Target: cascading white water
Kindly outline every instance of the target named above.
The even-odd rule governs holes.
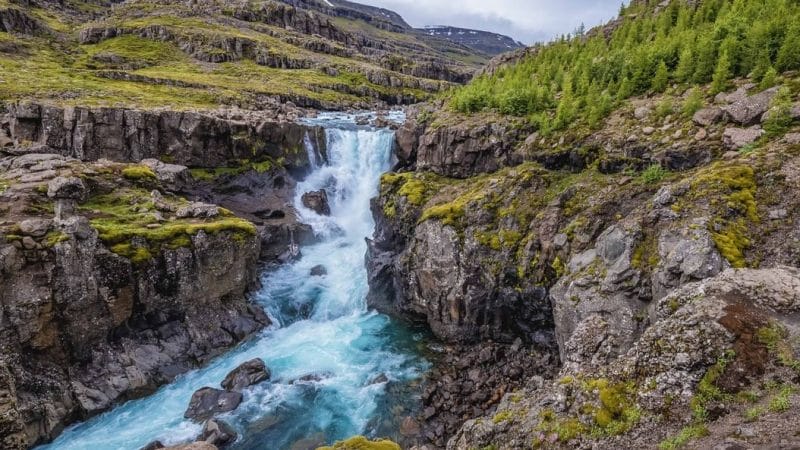
[[[242,405],[235,411],[220,417],[235,427],[240,436],[233,449],[287,449],[298,443],[311,446],[375,430],[390,412],[380,406],[388,383],[374,381],[382,375],[391,382],[404,382],[418,377],[426,363],[413,353],[414,337],[386,317],[367,310],[365,302],[367,287],[364,257],[366,250],[365,238],[371,235],[374,227],[368,201],[377,194],[380,175],[390,168],[393,133],[388,130],[372,130],[353,126],[352,118],[326,115],[313,122],[326,124],[328,164],[319,164],[307,178],[298,185],[295,206],[304,222],[310,224],[321,238],[321,243],[302,249],[303,259],[263,275],[263,287],[256,297],[276,323],[272,328],[202,369],[184,375],[148,398],[126,403],[110,412],[68,429],[54,442],[42,449],[138,449],[156,439],[168,444],[187,441],[199,433],[201,426],[183,419],[183,413],[193,392],[204,386],[217,387],[228,372],[247,360],[261,357],[272,371],[272,379],[247,391]],[[323,217],[303,207],[300,200],[303,193],[326,188],[332,212],[329,217]],[[310,277],[310,269],[322,264],[328,271],[325,277]]]

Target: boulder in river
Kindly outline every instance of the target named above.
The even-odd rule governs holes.
[[[248,387],[270,379],[271,374],[264,362],[260,359],[256,358],[242,364],[227,375],[220,385],[224,388],[229,391],[239,392]]]
[[[320,215],[327,216],[331,214],[327,193],[323,188],[322,190],[309,192],[304,194],[301,199],[304,206],[314,211]]]
[[[242,400],[242,394],[238,392],[232,392],[206,387],[204,387],[195,392],[192,397],[189,405],[184,415],[185,418],[200,422],[211,418],[218,414],[233,411],[238,407]]]
[[[317,265],[310,270],[310,275],[319,277],[320,276],[324,276],[328,274],[328,272],[325,266],[321,265]]]
[[[230,425],[223,421],[213,419],[209,419],[205,424],[200,437],[198,440],[221,447],[236,441],[237,434]]]

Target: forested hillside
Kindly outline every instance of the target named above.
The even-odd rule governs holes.
[[[681,86],[712,83],[710,95],[729,89],[733,78],[749,76],[763,88],[774,86],[779,73],[800,69],[800,4],[789,0],[711,0],[700,2],[696,8],[692,2],[670,2],[653,6],[647,2],[636,2],[620,11],[620,18],[608,25],[585,34],[563,37],[556,42],[536,47],[531,55],[488,76],[480,76],[467,87],[456,91],[452,97],[452,106],[462,113],[472,113],[488,109],[495,110],[503,114],[526,117],[544,133],[562,129],[574,122],[595,126],[624,100],[637,95],[664,92],[674,84]]]

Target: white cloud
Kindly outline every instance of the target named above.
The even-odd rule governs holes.
[[[616,0],[425,0],[355,0],[361,3],[388,8],[399,13],[412,25],[418,27],[426,25],[448,25],[487,30],[509,35],[526,43],[548,40],[558,35],[569,33],[582,23],[589,27],[605,22],[616,16],[620,3]]]

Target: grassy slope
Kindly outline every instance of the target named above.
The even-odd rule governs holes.
[[[353,104],[381,97],[404,95],[424,99],[430,94],[418,88],[381,86],[367,81],[361,73],[387,71],[362,57],[346,58],[309,51],[288,41],[313,38],[263,24],[242,22],[222,15],[195,14],[179,5],[162,6],[155,3],[141,2],[119,5],[111,9],[100,8],[89,3],[71,2],[69,10],[49,10],[16,6],[3,0],[0,7],[22,9],[49,29],[32,36],[13,35],[0,32],[0,100],[38,99],[70,104],[119,105],[146,107],[168,106],[178,108],[211,107],[224,103],[252,107],[260,95],[304,98],[330,106]],[[291,70],[260,66],[248,59],[222,63],[210,63],[197,60],[179,49],[179,41],[210,42],[235,38],[244,39],[255,43],[276,57],[310,62],[312,68]],[[176,39],[157,41],[127,35],[88,45],[78,44],[78,32],[87,27],[116,27],[135,30],[155,25],[164,26]],[[414,41],[412,36],[375,29],[364,23],[351,21],[351,27],[387,39]],[[123,71],[133,75],[155,78],[155,82],[111,80],[97,75],[108,70]],[[414,84],[413,78],[396,73],[386,72],[410,85]],[[322,72],[321,67],[335,68],[335,76]],[[109,56],[124,64],[109,63]],[[175,81],[190,86],[170,86]],[[95,21],[87,21],[85,17],[96,17]]]

